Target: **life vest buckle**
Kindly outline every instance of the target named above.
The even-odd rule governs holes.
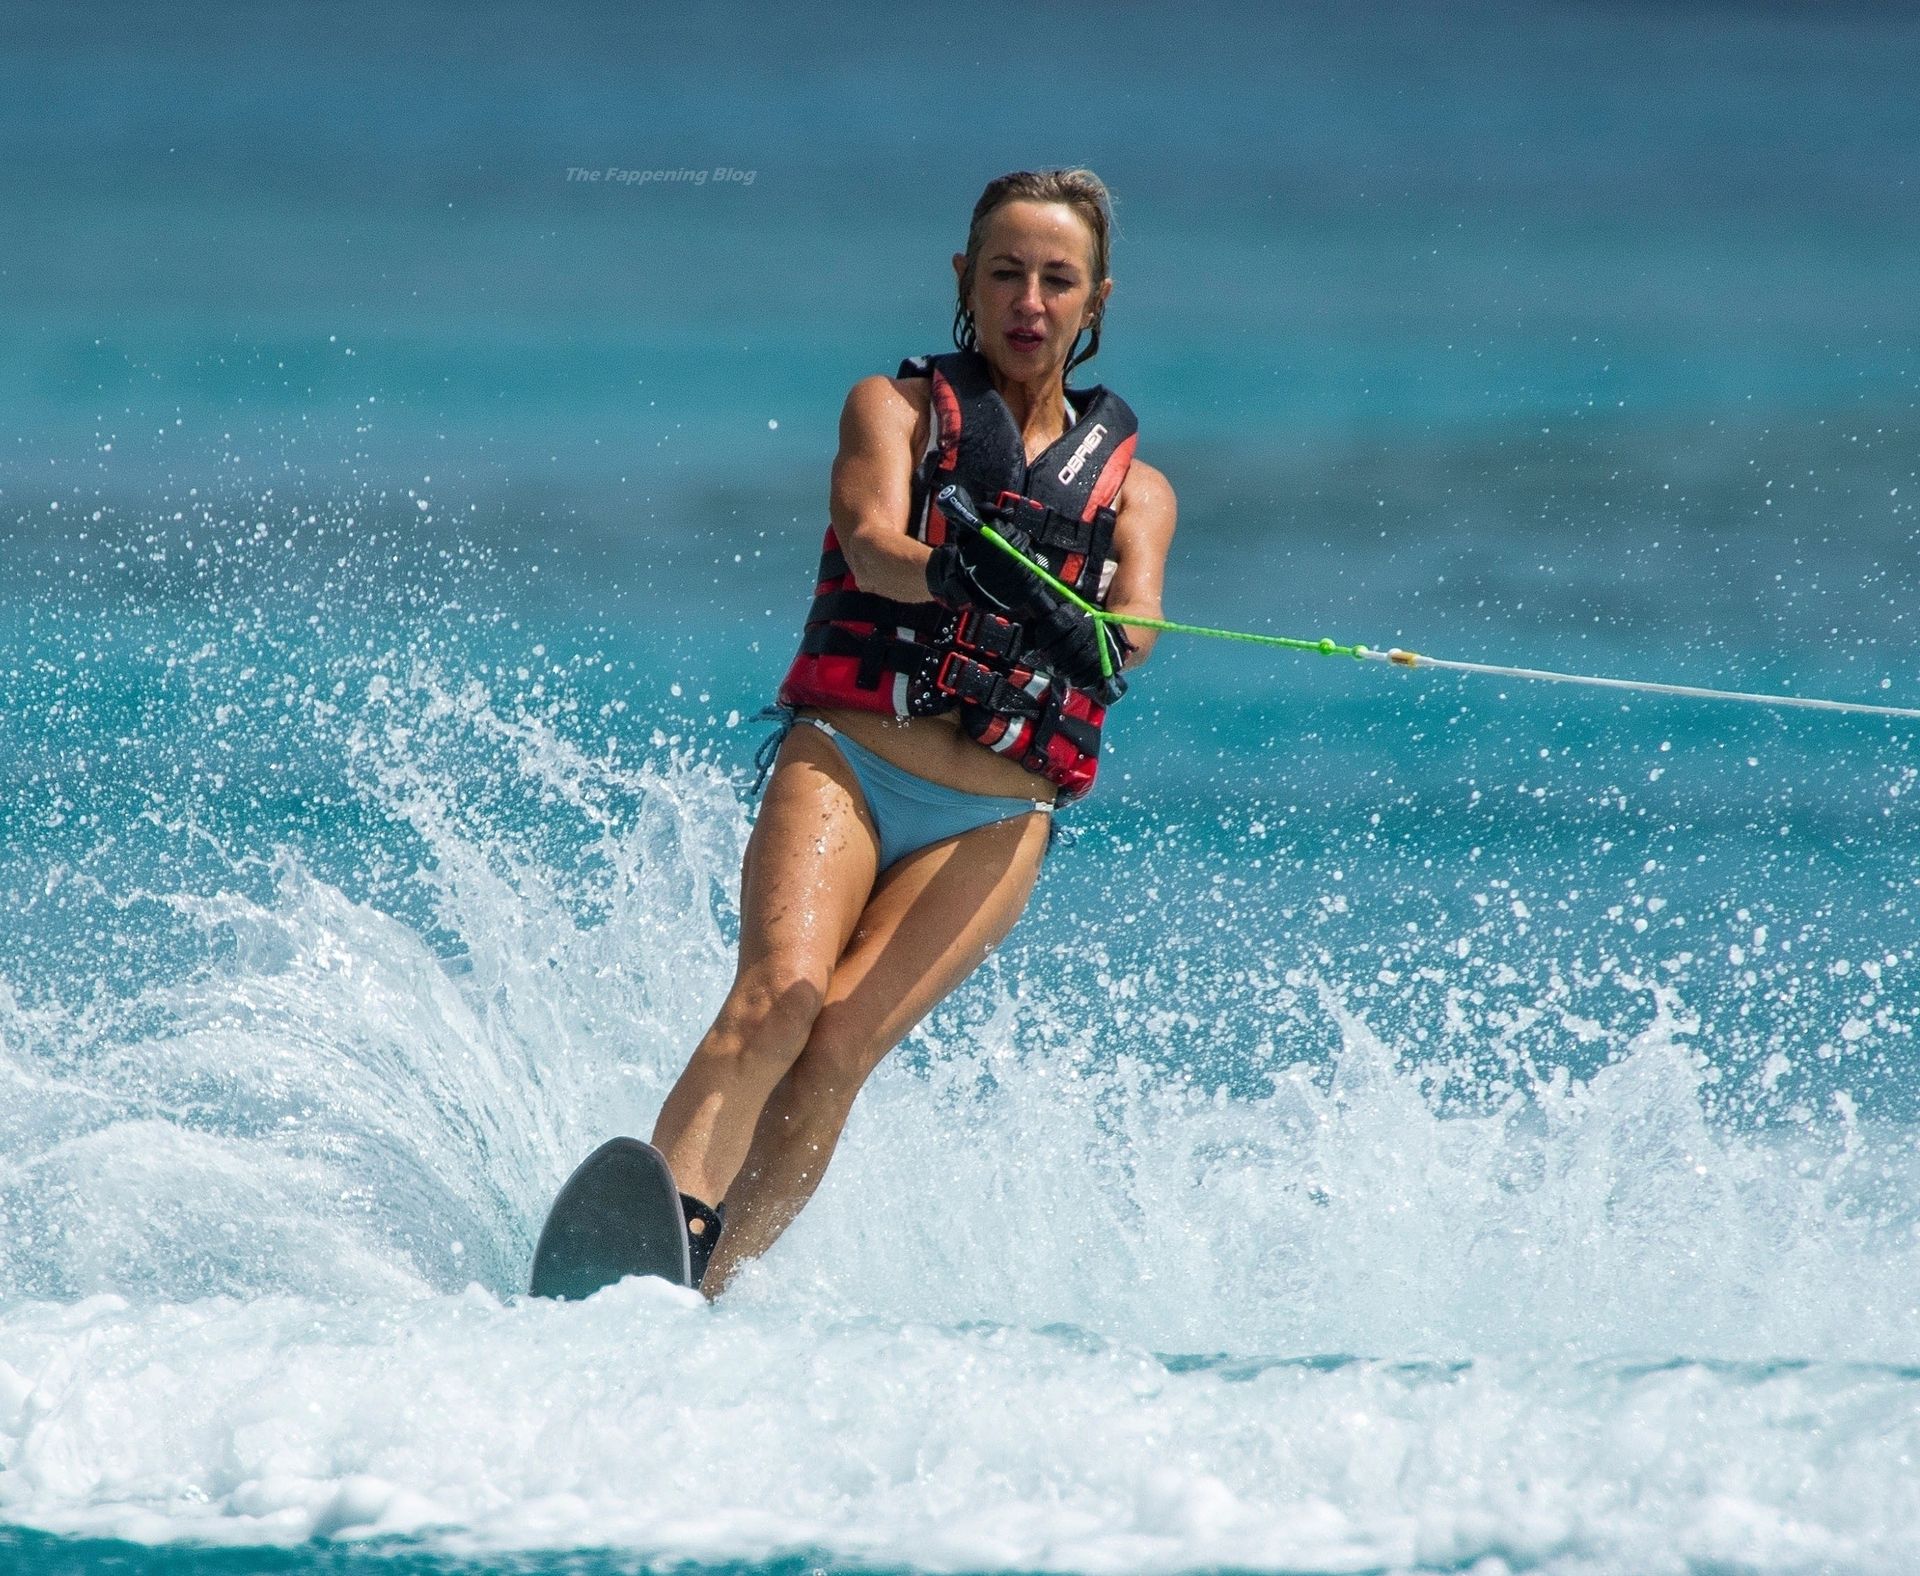
[[[973,606],[962,612],[952,637],[955,644],[980,653],[1005,660],[1012,660],[1020,652],[1023,633],[1021,625]]]
[[[996,499],[994,509],[1011,527],[1022,532],[1031,546],[1046,552],[1065,554],[1086,554],[1092,544],[1096,529],[1116,518],[1110,509],[1099,510],[1093,520],[1083,520],[1044,503],[1010,490],[1003,490]]]
[[[949,651],[942,659],[934,679],[934,687],[939,691],[966,703],[991,707],[1000,679],[991,669],[957,651]]]

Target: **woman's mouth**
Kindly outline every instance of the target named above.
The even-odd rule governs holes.
[[[1045,341],[1043,334],[1037,330],[1019,329],[1010,329],[1005,337],[1014,348],[1025,351],[1032,351],[1043,345]]]

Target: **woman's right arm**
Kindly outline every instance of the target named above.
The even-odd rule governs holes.
[[[907,534],[914,457],[913,440],[921,412],[893,379],[875,375],[855,383],[847,398],[840,421],[839,447],[831,473],[830,517],[837,538],[860,589],[904,602],[930,601],[925,572],[930,550]]]

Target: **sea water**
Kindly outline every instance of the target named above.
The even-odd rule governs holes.
[[[815,1202],[717,1306],[654,1282],[559,1306],[520,1295],[543,1210],[572,1164],[610,1133],[644,1133],[729,983],[754,750],[809,587],[839,400],[852,379],[943,340],[946,258],[983,179],[1017,163],[1084,157],[1120,190],[1119,289],[1097,371],[1128,395],[1183,502],[1167,608],[1206,622],[1592,672],[1920,705],[1915,645],[1915,28],[1896,15],[1511,8],[1139,15],[1092,44],[1110,89],[1074,136],[938,120],[930,60],[973,80],[997,47],[909,20],[831,95],[790,63],[835,58],[801,18],[742,12],[731,29],[579,9],[528,43],[510,12],[440,29],[445,56],[409,65],[435,14],[351,10],[348,32],[286,15],[16,24],[2,179],[38,222],[7,265],[0,647],[0,1569],[43,1572],[1192,1571],[1900,1572],[1920,1563],[1919,765],[1905,724],[1576,691],[1165,639],[1113,718],[1104,773],[1008,943],[874,1074]],[[754,171],[752,180],[571,180],[586,168]]]

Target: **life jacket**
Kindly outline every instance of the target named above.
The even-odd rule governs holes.
[[[957,613],[934,601],[900,602],[861,590],[829,525],[801,645],[778,693],[782,705],[853,708],[903,718],[958,710],[968,736],[1056,784],[1066,800],[1086,794],[1096,776],[1104,708],[1033,657],[1019,625],[972,606]],[[896,378],[930,378],[930,433],[912,481],[908,528],[914,538],[934,548],[946,542],[950,527],[934,499],[939,488],[958,480],[1003,536],[1030,549],[1057,578],[1097,606],[1104,606],[1115,568],[1111,550],[1116,499],[1136,448],[1137,420],[1125,402],[1104,387],[1067,393],[1077,420],[1029,466],[1021,433],[977,350],[903,360]]]

